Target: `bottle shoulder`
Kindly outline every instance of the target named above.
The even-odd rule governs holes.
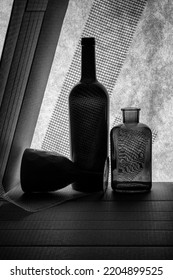
[[[107,97],[108,99],[109,97],[108,93],[106,89],[100,82],[96,81],[90,82],[85,82],[81,81],[79,82],[71,89],[70,96],[78,95],[80,93],[94,92],[97,93],[98,91],[99,95],[103,95]]]
[[[143,123],[138,123],[134,125],[135,124],[127,124],[127,125],[123,123],[119,124],[115,126],[111,129],[111,133],[120,129],[129,130],[143,130],[147,131],[151,133],[151,130],[148,125],[147,125]]]
[[[146,130],[151,131],[150,127],[147,125],[143,123],[138,123],[138,127],[137,125],[138,128],[142,128]]]

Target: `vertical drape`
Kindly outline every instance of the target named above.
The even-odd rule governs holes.
[[[0,122],[0,174],[5,191],[11,188],[19,181],[20,161],[25,148],[30,146],[34,130],[50,70],[65,13],[69,1],[67,1],[47,0],[42,1],[40,0],[35,1],[31,0],[25,1],[15,0],[13,6],[11,17],[3,51],[1,61],[0,73],[1,77],[1,93]]]

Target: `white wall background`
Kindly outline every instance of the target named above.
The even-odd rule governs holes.
[[[154,0],[148,0],[147,4],[145,8],[136,30],[126,58],[112,94],[111,101],[111,126],[116,116],[121,114],[120,109],[126,106],[137,106],[141,108],[141,116],[140,120],[148,125],[157,132],[157,136],[153,145],[153,181],[173,181],[173,78],[173,1],[165,0],[160,1]],[[70,1],[55,56],[37,124],[33,140],[32,147],[36,148],[40,148],[46,132],[47,127],[64,80],[72,59],[75,50],[92,5],[93,0],[70,0]],[[12,0],[0,0],[0,53],[1,53],[12,4]]]

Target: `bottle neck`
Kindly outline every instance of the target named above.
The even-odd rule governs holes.
[[[129,124],[130,125],[134,125],[138,123],[139,123],[139,113],[140,109],[136,108],[124,108],[123,110],[122,108],[123,116],[123,123],[127,125]]]
[[[93,45],[83,45],[82,47],[82,51],[81,68],[81,82],[92,82],[96,81],[96,75],[95,58],[95,46]]]

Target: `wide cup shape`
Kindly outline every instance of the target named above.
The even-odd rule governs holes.
[[[27,148],[24,152],[22,157],[20,173],[21,185],[22,189],[25,193],[42,192],[50,192],[58,190],[63,188],[72,183],[77,181],[86,180],[94,175],[98,176],[100,179],[100,173],[96,174],[77,168],[73,162],[66,157],[62,155],[55,152],[52,152]],[[109,159],[107,158],[105,165],[104,171],[102,175],[103,179],[103,183],[102,187],[103,191],[107,188],[108,184],[109,164]]]

